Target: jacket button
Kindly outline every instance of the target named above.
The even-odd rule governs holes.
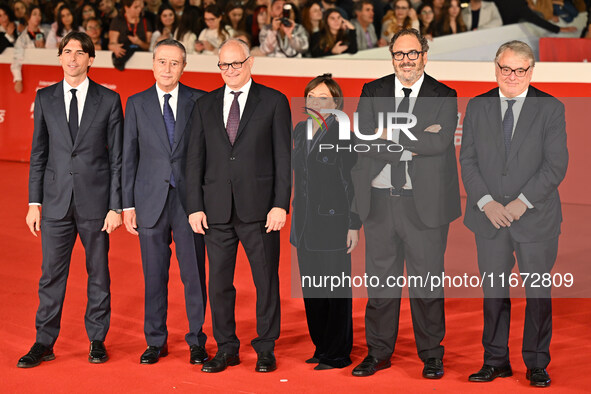
[[[324,156],[322,160],[324,163],[328,162],[328,157]]]
[[[235,159],[235,157],[233,156],[229,158],[231,159],[229,160],[234,161]]]
[[[77,153],[74,153],[70,156],[72,157],[76,157],[77,155]]]
[[[334,215],[335,214],[335,210],[334,209],[330,209],[329,212],[330,215]]]

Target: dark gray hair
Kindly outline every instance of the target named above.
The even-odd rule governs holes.
[[[155,59],[155,56],[158,48],[162,46],[172,46],[181,49],[183,57],[183,62],[186,63],[186,50],[183,44],[180,42],[176,40],[171,38],[168,38],[161,41],[157,42],[155,46],[154,45],[153,55],[153,59]]]
[[[494,61],[497,62],[502,54],[507,50],[510,50],[528,59],[531,67],[535,66],[535,57],[532,48],[526,43],[518,40],[514,40],[505,43],[500,46],[496,53]]]
[[[222,43],[219,48],[220,52],[222,48],[228,44],[233,43],[240,45],[243,49],[245,56],[248,57],[250,56],[250,49],[247,43],[244,41],[238,38],[229,38]]]
[[[416,37],[419,42],[421,46],[421,50],[425,53],[429,50],[429,45],[427,39],[421,35],[419,31],[413,28],[403,29],[396,33],[392,38],[389,45],[389,50],[392,54],[392,49],[396,40],[400,37],[410,35]]]

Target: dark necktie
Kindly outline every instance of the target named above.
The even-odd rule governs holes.
[[[231,144],[233,145],[235,141],[240,121],[240,106],[238,100],[238,98],[242,92],[231,92],[234,96],[233,102],[232,102],[229,113],[226,125],[226,130]]]
[[[75,142],[78,130],[78,103],[76,95],[77,89],[70,89],[72,96],[70,103],[69,114],[69,121],[68,119],[69,128],[73,144]]]
[[[393,188],[400,189],[406,184],[406,162],[401,161],[396,165],[391,164],[391,182]],[[409,113],[410,102],[409,97],[413,89],[407,88],[403,88],[404,97],[399,104],[396,112],[401,113]],[[405,118],[398,118],[397,123],[407,123],[409,119]],[[400,141],[400,135],[399,137],[399,143]]]
[[[514,117],[512,107],[516,100],[507,100],[508,107],[503,118],[503,122],[504,140],[506,157],[508,156],[511,144],[512,137],[514,124]]]
[[[165,94],[164,97],[163,116],[167,133],[170,146],[172,148],[174,141],[175,120],[173,112],[171,107],[169,103],[170,97],[171,99],[171,94]],[[174,178],[171,172],[170,181],[170,185],[175,187],[175,183]]]

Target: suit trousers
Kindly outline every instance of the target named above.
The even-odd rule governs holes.
[[[444,270],[444,255],[446,247],[449,225],[432,228],[425,226],[419,218],[412,196],[390,196],[388,190],[372,189],[370,214],[364,223],[366,244],[366,272],[368,276],[377,276],[380,280],[380,287],[368,287],[368,299],[365,316],[366,336],[369,354],[379,359],[389,359],[393,353],[398,332],[401,294],[402,288],[388,285],[386,281],[391,277],[396,278],[403,275],[405,261],[408,276],[419,276],[424,279],[429,275],[440,275]],[[443,358],[444,348],[441,344],[445,334],[445,323],[443,289],[437,289],[431,292],[429,287],[409,286],[410,303],[414,334],[419,358],[424,361],[430,358]]]
[[[266,233],[265,221],[245,223],[237,215],[233,205],[230,223],[222,224],[210,224],[205,236],[209,260],[209,293],[214,337],[218,345],[218,351],[230,354],[238,354],[240,343],[236,335],[235,306],[236,290],[233,284],[238,243],[242,244],[248,258],[256,290],[256,303],[257,337],[250,342],[256,352],[272,351],[280,332],[280,302],[278,269],[280,244],[279,230]]]
[[[492,240],[476,235],[478,262],[481,275],[493,274],[496,286],[490,287],[490,281],[485,281],[483,285],[484,296],[483,305],[484,325],[482,342],[484,349],[484,363],[494,366],[503,366],[509,363],[509,350],[508,345],[511,307],[509,286],[507,281],[514,266],[516,256],[520,273],[530,274],[529,284],[534,286],[525,286],[526,298],[525,318],[522,347],[522,356],[527,368],[546,368],[550,361],[549,349],[552,333],[552,313],[551,288],[543,286],[539,280],[536,284],[532,282],[531,274],[540,275],[551,272],[556,259],[558,247],[558,237],[541,242],[518,243],[512,238],[509,228],[501,228]],[[505,277],[505,287],[500,287],[499,274]]]
[[[353,342],[352,304],[351,286],[347,285],[332,290],[326,286],[311,289],[303,288],[304,303],[309,333],[315,348],[314,356],[321,363],[338,368],[346,367],[352,363],[350,358]],[[345,249],[340,251],[309,251],[304,246],[297,248],[297,253],[300,276],[314,276],[318,278],[328,276],[335,276],[340,278],[351,275],[351,255],[347,254]]]
[[[87,289],[87,306],[84,320],[89,341],[97,340],[104,341],[110,325],[111,306],[110,279],[108,264],[109,236],[105,231],[101,231],[105,219],[84,219],[78,213],[72,196],[69,208],[64,218],[58,219],[42,217],[41,224],[42,252],[43,256],[42,265],[42,274],[39,284],[39,305],[36,316],[36,341],[47,346],[53,346],[59,334],[62,311],[73,248],[78,234],[85,250],[86,262],[86,269],[88,274]]]
[[[169,269],[172,252],[170,246],[174,239],[177,260],[184,289],[186,312],[189,324],[189,332],[185,335],[185,339],[189,346],[194,345],[204,346],[207,338],[202,329],[205,316],[206,301],[205,268],[205,252],[203,236],[193,232],[189,224],[179,196],[177,189],[171,187],[168,193],[167,200],[161,215],[154,226],[150,228],[138,227],[145,285],[145,308],[144,331],[148,346],[163,346],[167,341],[168,332],[166,322],[167,318]]]

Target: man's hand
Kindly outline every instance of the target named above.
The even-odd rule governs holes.
[[[527,209],[527,205],[521,200],[517,198],[505,206],[505,209],[510,213],[514,220],[519,220],[521,216],[525,213]]]
[[[349,254],[354,250],[358,243],[359,237],[359,230],[357,230],[349,229],[347,235],[347,245],[348,249],[347,250],[347,254]]]
[[[282,229],[285,224],[286,220],[286,210],[278,207],[273,207],[269,212],[267,216],[267,220],[265,226],[267,234],[272,231],[278,231]]]
[[[132,234],[135,235],[140,234],[136,231],[137,227],[136,218],[136,213],[135,209],[131,209],[129,210],[124,211],[123,216],[123,220],[127,231]]]
[[[207,222],[206,214],[202,211],[198,211],[189,215],[188,220],[193,232],[204,235],[205,233],[204,229],[209,229]]]
[[[119,227],[122,225],[122,215],[118,214],[114,211],[113,210],[109,210],[104,221],[104,223],[103,227],[100,231],[106,231],[108,235],[109,234],[114,231]]]
[[[437,124],[434,124],[429,126],[423,131],[427,132],[434,133],[439,133],[439,132],[441,129],[441,125]]]
[[[41,210],[39,205],[30,205],[26,217],[26,223],[29,229],[34,236],[37,237],[36,231],[40,231],[40,220],[41,222],[40,216]]]
[[[496,229],[500,229],[500,227],[509,227],[513,220],[513,216],[507,210],[503,205],[495,201],[491,201],[484,205],[483,210],[487,217],[491,222]]]

